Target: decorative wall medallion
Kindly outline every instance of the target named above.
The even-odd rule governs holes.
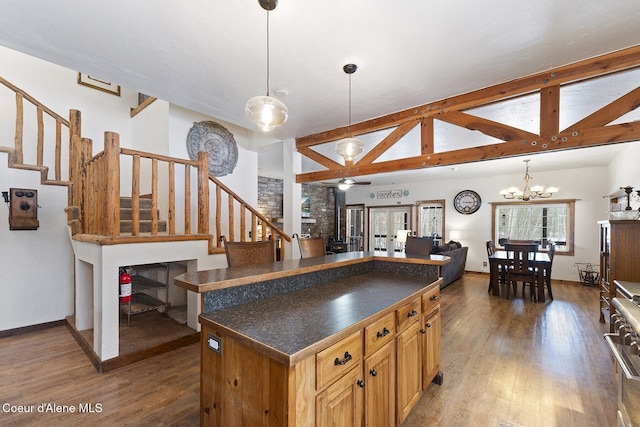
[[[209,171],[212,175],[217,177],[222,176],[232,173],[237,163],[238,155],[237,145],[232,134],[223,126],[218,123],[211,121],[202,121],[194,124],[187,136],[187,149],[190,160],[197,160],[198,152],[203,151],[208,153],[209,159]]]

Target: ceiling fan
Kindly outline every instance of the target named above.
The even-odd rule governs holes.
[[[354,185],[369,185],[372,183],[369,181],[357,181],[351,178],[343,178],[336,182],[322,182],[321,185],[331,187],[336,187],[342,190],[346,190]]]
[[[349,178],[343,178],[338,181],[338,188],[343,191],[349,189],[351,186],[356,185],[369,185],[372,183],[369,181],[357,181],[353,179]]]

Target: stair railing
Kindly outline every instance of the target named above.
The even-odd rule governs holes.
[[[291,243],[291,237],[279,228],[261,213],[247,203],[239,196],[212,175],[209,174],[209,179],[215,186],[215,230],[217,246],[219,249],[222,244],[220,237],[224,236],[227,241],[252,241],[272,239],[276,238],[276,242],[284,240]],[[227,226],[228,234],[223,233],[223,226],[222,224],[223,214],[222,210],[224,205],[222,193],[225,193],[227,198]],[[235,239],[235,222],[236,218],[235,207],[237,203],[239,210],[238,214],[239,220],[239,240]],[[284,259],[285,252],[285,246],[281,244],[276,247],[280,249],[280,259]],[[246,232],[249,226],[249,233]]]
[[[68,120],[56,113],[23,90],[0,77],[0,83],[15,94],[14,147],[0,147],[0,151],[8,151],[10,166],[42,171],[42,182],[69,186],[68,207],[68,219],[73,235],[83,239],[109,244],[155,240],[209,239],[209,253],[222,253],[221,236],[230,241],[263,240],[270,239],[291,242],[291,238],[268,219],[208,172],[208,158],[206,153],[200,153],[197,161],[174,158],[120,147],[118,134],[105,131],[104,150],[94,156],[91,139],[81,137],[81,113],[71,109]],[[127,179],[131,189],[132,209],[131,233],[120,233],[120,200],[122,185]],[[140,213],[139,206],[141,198],[150,198],[152,207],[150,233],[140,232]],[[215,229],[214,237],[210,232],[210,185],[214,185],[215,197],[213,202]],[[159,205],[163,205],[162,212],[167,219],[167,232],[161,234],[158,228],[160,213]],[[191,212],[192,181],[197,189],[197,212]],[[180,225],[177,221],[177,207],[182,204],[184,211]],[[122,165],[131,165],[131,173],[120,174]],[[54,179],[48,178],[50,164],[53,164]],[[284,245],[280,245],[281,259],[284,259]],[[33,139],[36,146],[23,143]],[[55,128],[53,135],[48,131],[51,126]],[[166,197],[160,197],[161,191],[166,191]],[[69,141],[67,148],[63,143],[64,139]],[[65,165],[69,176],[64,176]],[[30,129],[33,122],[35,130]]]
[[[209,238],[209,253],[223,253],[220,239],[223,235],[229,241],[265,240],[273,238],[290,242],[291,238],[268,219],[208,172],[208,156],[206,152],[198,152],[198,159],[194,161],[134,150],[120,147],[118,133],[105,132],[104,150],[89,159],[80,174],[86,181],[78,186],[84,190],[81,205],[92,209],[82,209],[83,234],[103,236],[100,240],[102,244],[107,244],[140,241],[195,239]],[[122,184],[130,179],[131,215],[131,232],[123,233],[120,227],[120,197],[128,192]],[[149,232],[141,233],[140,228],[140,202],[142,198],[151,199],[151,224]],[[192,212],[192,184],[195,180],[197,191],[197,212]],[[167,232],[159,232],[159,217],[167,218]],[[213,209],[214,232],[210,233],[210,215],[211,205]],[[210,200],[210,185],[214,186],[215,198]],[[179,222],[177,213],[182,206],[183,214]],[[280,245],[280,257],[284,258],[284,246]],[[90,147],[90,143],[85,140],[84,147]],[[126,171],[126,165],[130,165],[130,173]]]
[[[108,237],[111,239],[101,239],[102,243],[142,240],[177,240],[178,236],[209,237],[209,200],[207,176],[208,172],[208,157],[206,152],[200,153],[197,161],[187,160],[129,149],[120,147],[118,134],[113,132],[105,132],[104,149],[84,163],[79,175],[84,182],[78,186],[82,189],[81,212],[82,234]],[[130,195],[131,199],[131,233],[121,233],[120,212],[122,195]],[[140,201],[144,198],[151,200],[150,232],[141,232]],[[193,230],[191,219],[191,190],[192,174],[197,184],[197,229]],[[179,186],[183,190],[181,197],[184,213],[181,230],[177,231],[176,210],[177,190]],[[167,201],[162,211],[167,219],[167,232],[159,232],[160,201]],[[128,178],[130,186],[130,194],[121,183]],[[122,169],[127,165],[131,165],[130,173]],[[182,173],[176,174],[176,168],[180,169]]]
[[[37,169],[41,170],[43,177],[43,182],[49,180],[48,173],[49,168],[45,166],[45,162],[54,165],[54,180],[62,184],[68,183],[62,181],[66,178],[62,174],[63,168],[62,164],[64,147],[62,141],[66,141],[68,137],[70,124],[68,120],[53,111],[23,90],[1,77],[0,83],[6,87],[15,94],[14,148],[10,151],[9,161],[11,166],[16,167],[24,166],[26,168]],[[35,132],[33,136],[36,140],[35,151],[31,152],[29,149],[33,150],[33,145],[27,147],[28,158],[25,165],[25,148],[23,144],[25,137],[25,121],[29,124],[35,122]],[[55,134],[44,132],[50,127],[55,127]],[[34,110],[34,116],[26,115],[27,110]],[[27,138],[33,137],[28,133]]]

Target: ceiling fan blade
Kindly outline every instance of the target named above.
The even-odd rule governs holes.
[[[372,183],[369,181],[356,181],[351,185],[369,185]]]

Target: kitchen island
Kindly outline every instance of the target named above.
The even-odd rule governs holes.
[[[361,425],[364,419],[371,425],[400,425],[431,380],[441,383],[440,356],[439,267],[450,260],[440,255],[413,259],[400,254],[356,252],[314,258],[276,262],[272,265],[221,269],[177,276],[175,284],[203,292],[201,363],[201,424],[217,426],[248,425],[319,426],[337,422],[341,425]]]

